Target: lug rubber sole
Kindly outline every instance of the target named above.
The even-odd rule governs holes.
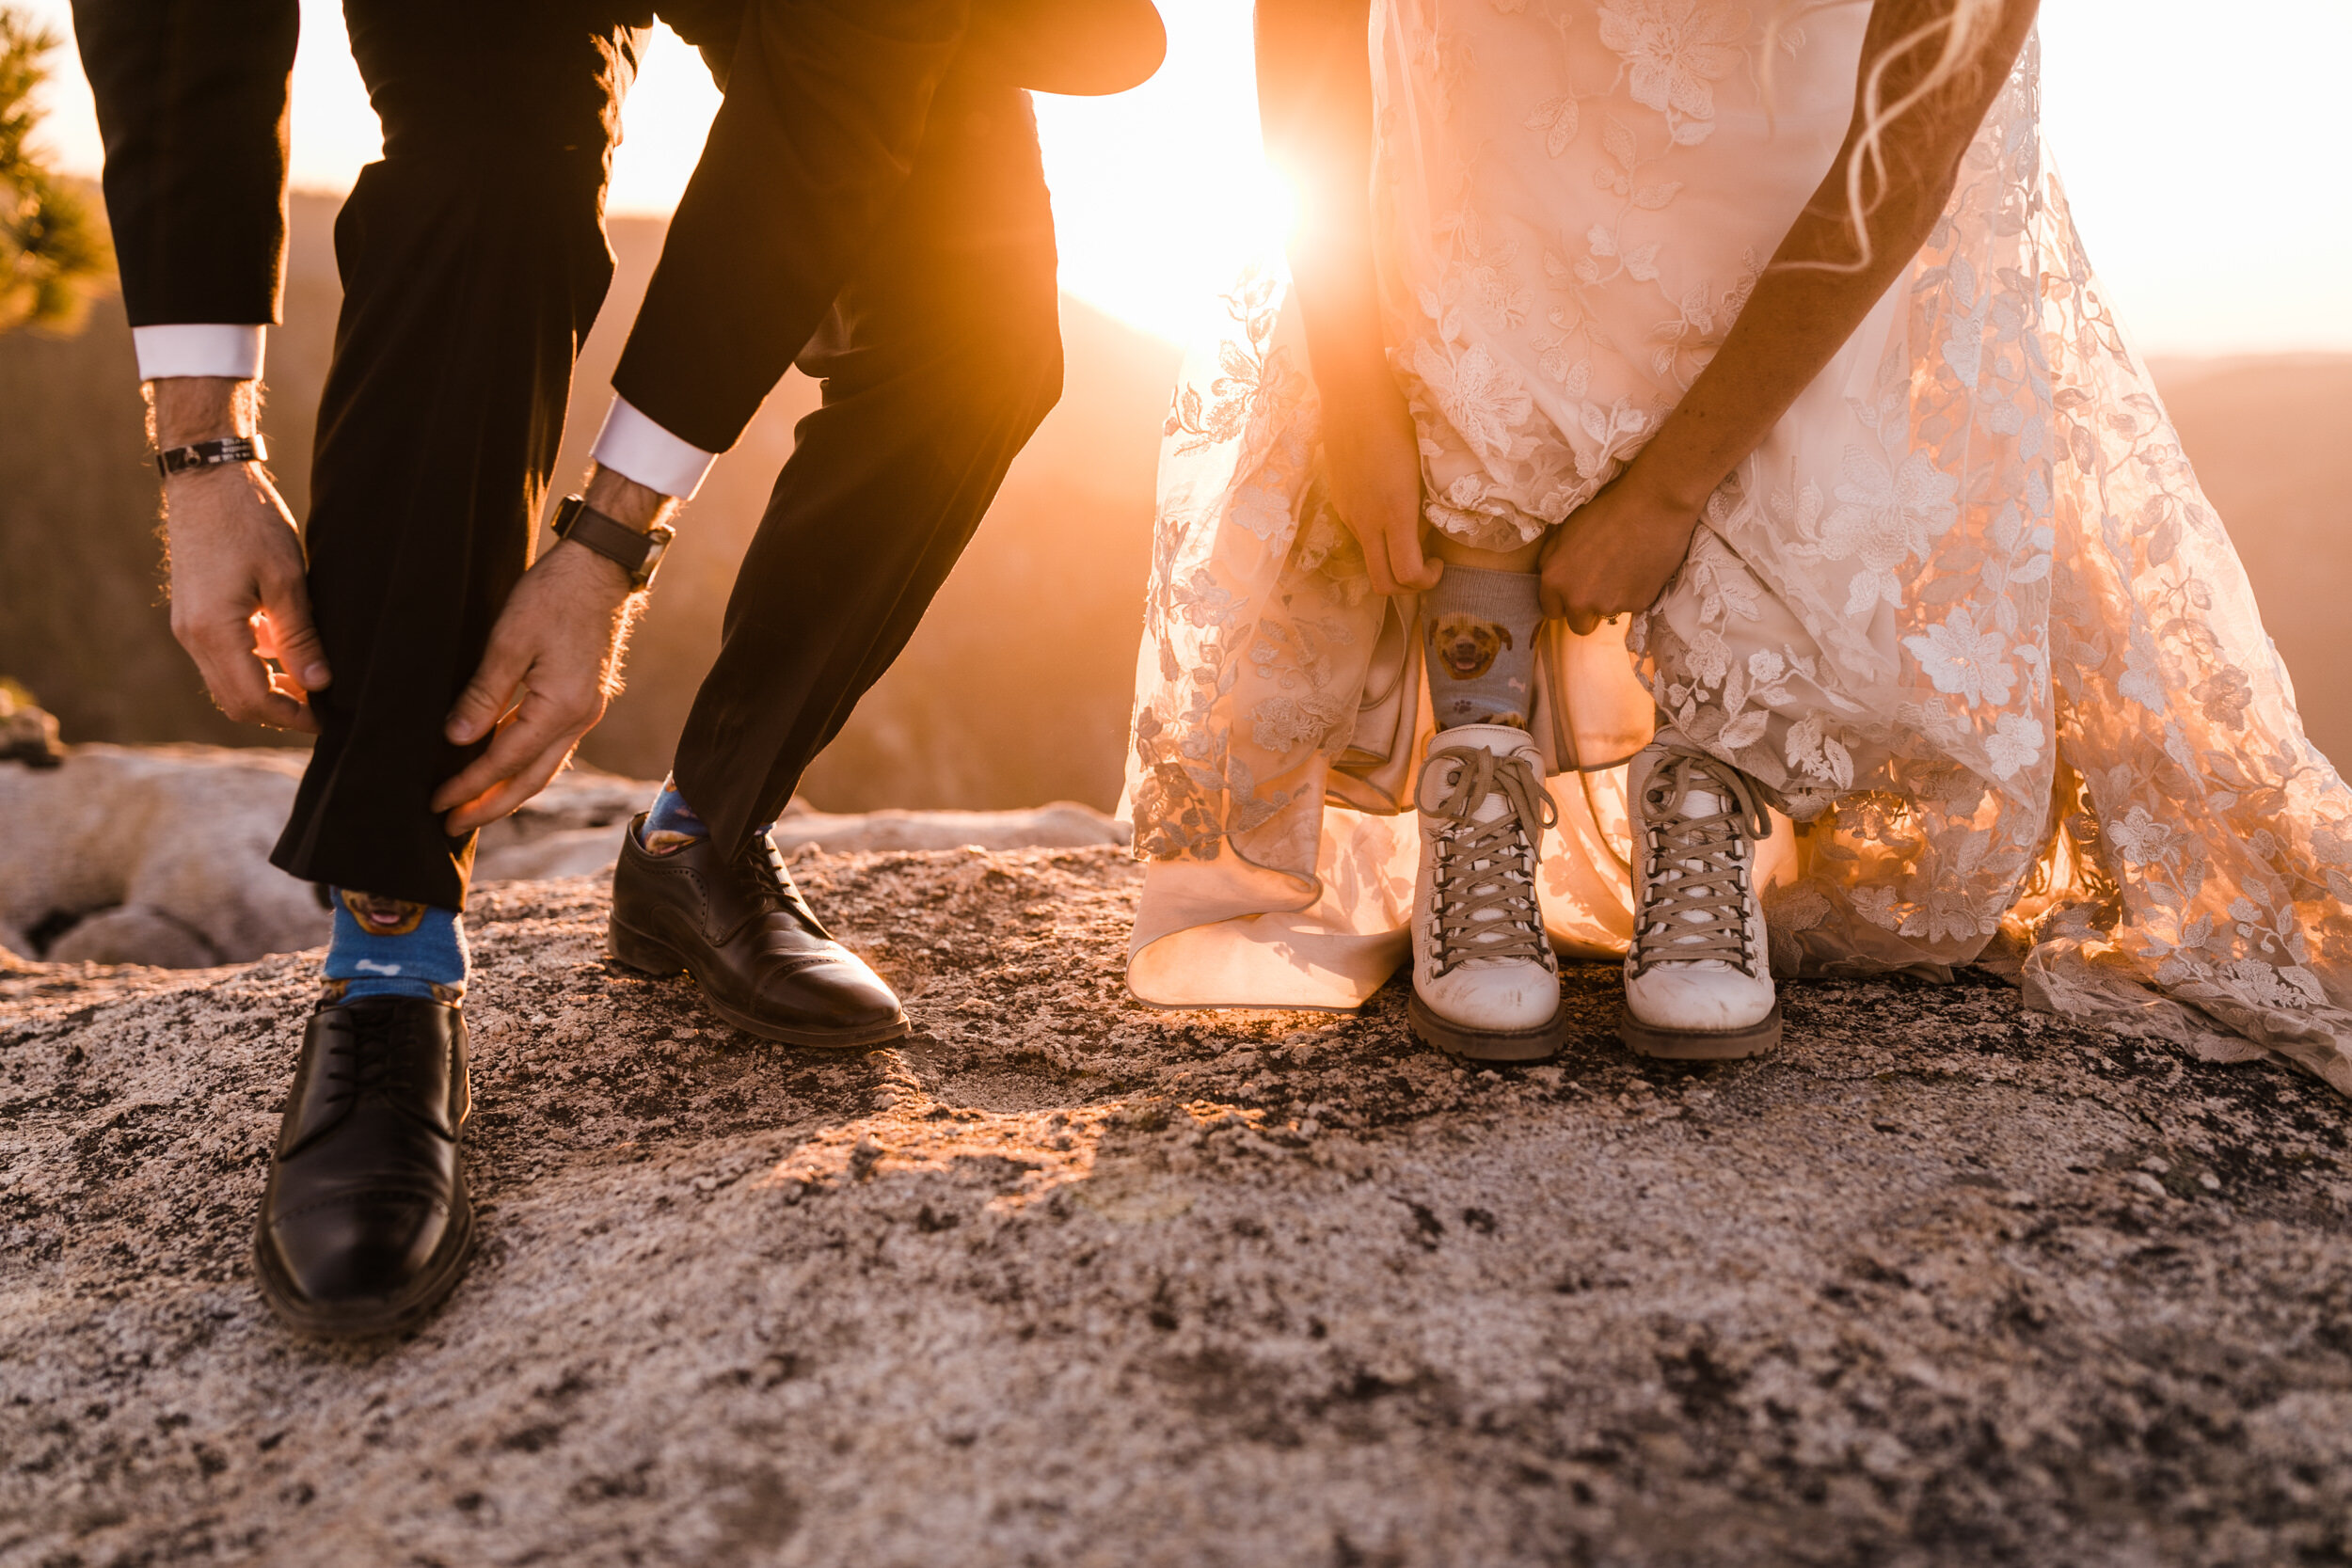
[[[1637,1054],[1657,1059],[1697,1061],[1736,1060],[1756,1055],[1778,1046],[1782,1032],[1781,1007],[1776,1000],[1768,1015],[1756,1024],[1733,1030],[1707,1031],[1660,1029],[1640,1022],[1629,1009],[1621,1010],[1618,1031],[1620,1039]]]
[[[474,1212],[462,1183],[455,1195],[452,1226],[439,1247],[406,1291],[384,1301],[353,1307],[324,1309],[300,1300],[266,1246],[266,1226],[258,1226],[252,1253],[261,1293],[271,1309],[288,1327],[315,1338],[342,1340],[382,1338],[406,1332],[433,1314],[454,1290],[470,1257],[475,1238]]]
[[[1470,1029],[1438,1017],[1416,993],[1408,1006],[1408,1024],[1413,1034],[1427,1044],[1454,1056],[1480,1062],[1515,1063],[1543,1060],[1559,1053],[1567,1036],[1567,1017],[1565,1000],[1548,1022],[1524,1031],[1498,1032]]]
[[[894,1020],[879,1024],[831,1030],[795,1027],[759,1019],[720,998],[692,962],[664,942],[614,921],[609,924],[608,949],[614,958],[627,967],[651,975],[669,975],[683,972],[694,980],[707,1006],[736,1029],[769,1041],[834,1050],[869,1048],[907,1037],[912,1028],[902,1010]]]

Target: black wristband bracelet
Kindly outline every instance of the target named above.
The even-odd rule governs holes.
[[[230,437],[178,447],[159,452],[155,460],[160,474],[166,478],[185,470],[244,462],[267,460],[266,446],[259,434],[248,437]]]

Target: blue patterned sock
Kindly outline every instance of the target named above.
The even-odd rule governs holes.
[[[709,835],[709,829],[680,795],[673,776],[667,777],[653,801],[640,833],[640,844],[655,854],[671,853]]]
[[[1427,643],[1428,686],[1436,725],[1441,730],[1466,724],[1491,723],[1528,728],[1538,631],[1542,623],[1537,574],[1497,571],[1449,563],[1436,587],[1421,595],[1420,612]]]
[[[335,888],[333,933],[324,970],[332,994],[345,1001],[369,996],[415,996],[453,1002],[462,999],[469,965],[461,914],[456,911]]]

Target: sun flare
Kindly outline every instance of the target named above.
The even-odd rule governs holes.
[[[1148,84],[1124,95],[1097,99],[1036,96],[1044,164],[1057,206],[1062,285],[1073,295],[1147,330],[1180,339],[1248,262],[1279,246],[1295,208],[1290,192],[1263,160],[1258,134],[1251,56],[1251,0],[1188,0],[1163,8],[1170,39],[1167,62]],[[614,212],[667,214],[682,190],[721,99],[696,54],[663,27],[655,33],[625,110],[626,139],[615,155],[611,206]]]
[[[1248,0],[1187,0],[1163,8],[1170,33],[1168,59],[1152,82],[1127,94],[1098,100],[1038,97],[1038,111],[1047,175],[1057,201],[1064,286],[1075,295],[1145,328],[1182,340],[1248,261],[1279,248],[1293,221],[1295,198],[1264,160],[1258,133]]]

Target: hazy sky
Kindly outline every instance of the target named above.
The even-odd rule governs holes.
[[[2352,0],[2049,0],[2042,9],[2044,122],[2090,251],[2140,345],[2155,353],[2352,348],[2352,120],[2339,105],[2343,60],[2352,56]],[[1172,38],[1168,65],[1144,89],[1111,100],[1039,99],[1048,173],[1056,194],[1067,288],[1138,324],[1175,336],[1278,223],[1281,198],[1259,164],[1249,76],[1248,0],[1162,0]],[[615,157],[613,210],[665,212],[682,187],[718,100],[696,56],[666,30],[659,32],[626,113],[627,140]],[[294,181],[307,187],[342,190],[377,149],[376,126],[345,50],[339,7],[328,0],[308,0],[294,100]],[[100,156],[87,92],[70,60],[61,56],[46,138],[70,167],[95,172]],[[31,9],[69,30],[67,0],[31,0]]]

